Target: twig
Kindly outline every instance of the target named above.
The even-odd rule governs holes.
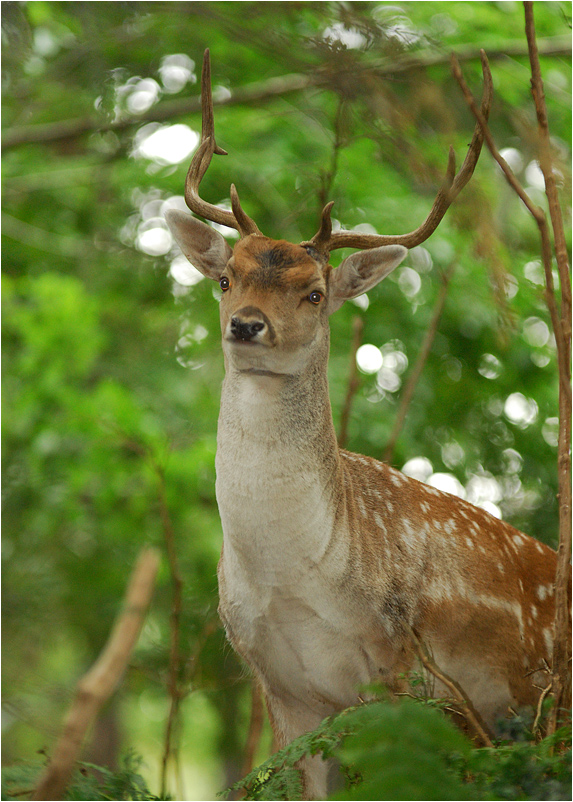
[[[18,126],[6,130],[2,138],[2,149],[6,150],[26,144],[51,142],[77,138],[87,133],[123,130],[152,121],[167,121],[197,113],[201,110],[200,98],[194,97],[161,102],[143,114],[110,122],[91,116],[49,123]],[[330,76],[330,81],[318,70],[311,74],[295,74],[279,76],[238,88],[228,97],[214,99],[214,105],[235,105],[245,103],[256,103],[321,85],[336,85],[337,75]],[[422,52],[415,58],[408,57],[402,61],[394,59],[366,65],[365,70],[375,70],[377,75],[383,77],[445,64],[449,58],[442,54]],[[571,43],[569,37],[551,37],[539,41],[539,47],[544,56],[568,56],[571,52]],[[524,56],[526,52],[521,43],[508,42],[501,48],[490,51],[490,58],[502,58]],[[457,50],[459,61],[473,61],[480,55],[473,46]]]
[[[121,430],[111,426],[112,430],[123,438],[125,446],[142,458],[148,460],[158,479],[158,499],[164,539],[173,589],[172,607],[170,617],[170,646],[168,680],[168,689],[170,700],[170,705],[166,731],[161,773],[161,796],[166,796],[167,771],[170,755],[174,753],[172,742],[181,700],[184,694],[180,685],[181,654],[180,649],[180,621],[182,609],[182,594],[183,582],[179,569],[173,529],[166,498],[165,472],[148,446],[139,442]]]
[[[492,136],[487,122],[481,113],[464,79],[457,59],[452,56],[452,66],[453,72],[463,92],[467,102],[483,131],[486,143],[492,155],[500,166],[508,182],[520,198],[534,218],[538,226],[541,240],[541,254],[545,272],[546,284],[545,298],[549,310],[556,339],[559,370],[567,373],[566,355],[561,334],[561,325],[555,295],[552,271],[552,252],[547,221],[544,211],[533,203],[505,160],[498,151]],[[482,51],[482,58],[487,63],[486,53]]]
[[[431,320],[425,334],[423,342],[415,364],[408,378],[400,399],[400,403],[393,428],[383,453],[382,459],[386,462],[391,462],[396,444],[401,431],[416,387],[428,357],[435,338],[443,311],[450,281],[456,265],[452,264],[448,270],[441,277],[441,288],[435,303]]]
[[[356,355],[361,343],[364,323],[361,317],[355,316],[353,320],[353,340],[351,350],[350,359],[349,376],[345,401],[341,414],[338,442],[339,447],[343,448],[347,442],[348,434],[348,428],[353,400],[356,393],[360,385],[360,380],[356,360]]]
[[[564,231],[562,214],[552,162],[550,136],[544,90],[539,60],[539,55],[536,37],[532,2],[524,2],[526,33],[532,76],[531,85],[538,123],[540,157],[539,162],[545,181],[545,191],[548,199],[550,216],[554,233],[555,253],[561,282],[562,302],[567,308],[563,308],[563,324],[568,326],[570,334],[571,330],[571,283],[569,271],[569,262]]]
[[[560,278],[561,292],[561,317],[559,331],[555,331],[556,340],[560,338],[565,364],[559,366],[559,416],[560,424],[558,448],[559,512],[559,543],[555,585],[555,603],[552,681],[554,704],[549,717],[548,734],[555,732],[564,707],[569,707],[571,690],[570,661],[571,657],[568,588],[572,539],[571,516],[571,377],[570,373],[571,341],[571,284],[568,257],[563,226],[563,220],[553,168],[548,120],[534,24],[533,3],[524,1],[525,26],[532,76],[531,85],[538,123],[539,143],[539,164],[544,176],[546,193],[554,236],[555,254]]]
[[[429,656],[426,649],[413,630],[410,626],[406,625],[406,628],[417,652],[420,660],[426,669],[435,677],[446,686],[452,695],[453,699],[461,708],[467,721],[473,729],[475,733],[485,747],[494,747],[489,733],[486,726],[459,684],[442,671]]]
[[[334,139],[332,147],[331,160],[329,168],[321,174],[321,184],[319,192],[319,206],[318,210],[319,214],[330,199],[332,187],[338,168],[338,160],[340,151],[345,143],[342,134],[342,123],[345,99],[340,95],[334,121]]]
[[[167,770],[169,758],[172,752],[172,738],[179,710],[182,694],[179,684],[179,677],[181,660],[180,647],[180,621],[182,609],[182,595],[183,581],[180,574],[172,524],[166,500],[165,476],[163,468],[154,461],[153,465],[159,480],[159,501],[161,518],[173,589],[172,608],[170,618],[170,646],[168,687],[170,699],[170,709],[166,729],[164,750],[162,759],[161,782],[161,796],[165,798],[167,790]]]
[[[251,713],[247,740],[245,750],[245,756],[240,776],[244,777],[251,772],[254,766],[257,752],[262,735],[264,718],[264,707],[261,687],[257,680],[253,677],[251,684]]]
[[[117,618],[107,643],[96,662],[78,684],[75,698],[65,720],[63,732],[55,748],[50,763],[38,782],[32,798],[36,800],[61,800],[81,747],[86,732],[97,716],[100,709],[118,686],[138,637],[151,599],[160,558],[156,549],[146,548],[141,552],[129,582],[122,611]]]
[[[541,716],[543,703],[548,694],[552,688],[552,682],[550,682],[542,691],[539,698],[536,713],[532,727],[532,731],[534,735],[536,734],[538,729]]]

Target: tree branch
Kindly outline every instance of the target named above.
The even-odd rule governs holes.
[[[137,117],[127,117],[112,122],[91,116],[70,120],[20,126],[7,129],[2,138],[2,151],[28,144],[41,144],[78,138],[88,133],[123,130],[152,121],[163,122],[201,112],[201,102],[198,96],[161,102]],[[317,71],[312,74],[293,74],[276,77],[238,88],[230,96],[213,100],[215,106],[260,103],[278,96],[283,96],[309,88],[322,86],[336,88],[338,76]],[[379,76],[384,77],[444,64],[449,61],[449,56],[439,53],[422,51],[418,56],[364,64],[363,71],[373,71]],[[550,37],[539,42],[539,50],[543,56],[571,56],[571,42],[569,37]],[[504,47],[490,51],[490,59],[525,56],[527,52],[522,43],[508,42]],[[458,59],[463,62],[479,59],[479,51],[472,46],[457,50]]]
[[[546,281],[546,289],[545,296],[555,334],[559,368],[560,373],[568,373],[568,369],[561,328],[560,317],[556,302],[552,268],[552,251],[548,225],[544,211],[533,203],[508,165],[497,149],[487,122],[481,113],[463,77],[459,63],[454,55],[452,59],[452,66],[453,72],[463,92],[469,107],[480,124],[484,133],[484,139],[492,155],[501,168],[508,182],[522,201],[535,220],[539,230],[541,242],[541,252]],[[487,59],[484,51],[481,58]]]
[[[554,641],[552,663],[552,693],[555,702],[549,717],[548,734],[554,733],[563,715],[562,709],[569,706],[571,690],[571,655],[569,643],[570,627],[568,590],[572,541],[571,508],[571,376],[570,372],[571,342],[571,283],[562,216],[552,162],[550,138],[545,98],[537,47],[532,2],[524,2],[525,24],[532,76],[531,85],[538,123],[539,145],[539,163],[545,179],[545,188],[554,235],[555,253],[560,277],[561,293],[561,316],[559,333],[555,331],[556,339],[560,339],[565,358],[559,372],[559,396],[560,424],[558,450],[559,508],[559,543],[555,587]]]
[[[419,639],[411,627],[405,625],[420,660],[424,667],[446,687],[452,695],[453,699],[461,709],[466,720],[484,746],[493,747],[491,736],[486,726],[459,684],[440,669],[430,657],[425,646]]]
[[[152,596],[155,579],[159,564],[159,554],[155,549],[145,548],[140,554],[127,588],[123,608],[115,623],[107,643],[96,662],[78,684],[75,699],[65,720],[63,732],[55,748],[50,763],[39,781],[32,798],[36,800],[61,800],[66,786],[81,748],[86,731],[93,722],[102,706],[118,686],[138,637]]]
[[[538,226],[541,243],[541,252],[546,281],[545,296],[551,319],[556,343],[559,374],[559,417],[560,423],[558,453],[559,515],[559,543],[555,587],[555,609],[552,677],[552,695],[555,701],[549,720],[548,734],[554,732],[563,713],[563,709],[568,707],[571,690],[571,666],[568,586],[570,578],[571,532],[571,380],[570,365],[571,343],[571,286],[561,212],[553,173],[547,117],[533,21],[532,4],[525,1],[526,32],[532,73],[532,88],[538,123],[540,157],[553,227],[561,287],[561,312],[559,312],[554,286],[552,268],[553,253],[548,223],[544,211],[533,203],[497,150],[487,123],[483,118],[463,78],[459,64],[453,56],[452,63],[454,74],[474,115],[481,125],[488,148],[502,169],[508,182],[529,210]]]
[[[255,765],[255,761],[263,730],[264,714],[263,696],[261,687],[257,679],[254,676],[251,681],[251,715],[249,725],[248,735],[245,750],[245,755],[241,775],[243,777],[250,773]]]
[[[162,759],[161,782],[161,796],[165,799],[167,791],[167,770],[169,758],[173,750],[172,741],[182,696],[179,679],[181,661],[180,646],[180,623],[182,608],[182,595],[183,581],[180,573],[172,524],[166,498],[165,474],[163,468],[153,460],[153,465],[159,481],[159,502],[164,538],[170,569],[173,592],[170,620],[170,647],[168,689],[170,698],[170,709],[166,728],[164,750]]]

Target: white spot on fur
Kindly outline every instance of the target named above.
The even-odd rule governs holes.
[[[465,538],[467,544],[470,549],[472,549],[474,548],[474,544],[472,540],[468,537]]]
[[[500,562],[498,562],[497,565],[498,570],[503,574],[505,571],[503,564]]]
[[[519,547],[523,546],[524,542],[523,538],[519,535],[514,535],[512,539],[515,544]]]
[[[537,609],[535,605],[531,605],[531,614],[533,619],[536,619],[538,615],[538,613]]]
[[[367,518],[368,513],[364,502],[363,498],[359,496],[357,500],[357,503],[363,518]]]
[[[390,478],[393,484],[397,486],[401,486],[404,482],[404,479],[402,475],[394,471],[390,471]]]
[[[548,655],[550,655],[552,651],[553,645],[553,640],[552,633],[550,628],[544,628],[543,631],[543,635],[544,641]]]
[[[381,517],[378,512],[374,512],[374,520],[376,524],[384,533],[386,532],[386,528],[382,518]]]
[[[423,501],[423,502],[420,503],[420,507],[422,511],[426,514],[430,511],[431,507],[428,503]]]
[[[536,590],[537,597],[542,601],[546,599],[548,594],[546,585],[539,585]]]
[[[545,552],[544,551],[544,550],[540,543],[538,542],[537,541],[536,546],[537,550],[541,553]]]
[[[455,522],[453,519],[449,519],[444,525],[445,531],[449,534],[450,534],[454,531],[456,527]]]
[[[427,583],[425,590],[425,595],[432,600],[438,602],[442,601],[445,599],[452,600],[454,597],[451,584],[447,578],[437,576]]]

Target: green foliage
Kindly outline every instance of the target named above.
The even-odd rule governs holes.
[[[570,729],[565,728],[538,743],[533,740],[499,744],[494,748],[474,748],[470,742],[438,709],[422,700],[405,699],[398,703],[377,702],[350,709],[323,722],[316,730],[297,739],[255,769],[227,792],[243,790],[249,800],[292,800],[301,798],[301,785],[297,764],[302,757],[320,754],[326,759],[333,759],[341,768],[345,786],[328,798],[335,800],[565,800],[570,798],[571,770]]]
[[[542,800],[568,800],[571,795],[571,728],[563,728],[550,737],[542,740],[538,743],[527,741],[499,745],[494,749],[478,749],[471,752],[464,769],[480,799],[514,800],[519,799]]]
[[[452,753],[467,756],[470,749],[469,742],[439,713],[413,702],[396,705],[381,702],[376,705],[357,710],[357,727],[354,736],[345,740],[337,755],[345,768],[360,776],[360,781],[350,787],[346,793],[335,795],[334,799],[370,800],[423,799],[457,800],[468,797],[462,783],[454,774],[449,764]]]
[[[142,762],[141,758],[130,752],[123,757],[121,767],[114,773],[108,769],[88,763],[82,763],[74,774],[66,790],[65,800],[88,800],[92,802],[99,800],[158,800],[162,798],[152,795],[139,771]],[[18,764],[2,770],[2,800],[14,800],[30,794],[45,766],[36,762]]]
[[[233,180],[246,210],[267,235],[300,241],[313,235],[323,200],[335,200],[334,215],[344,227],[371,224],[380,233],[401,233],[424,220],[443,174],[450,143],[461,162],[473,127],[443,53],[484,48],[491,54],[496,94],[491,123],[499,148],[514,148],[521,161],[516,172],[538,204],[546,202],[529,174],[537,156],[521,5],[514,3],[236,3],[2,2],[3,61],[3,542],[3,759],[8,766],[50,746],[78,679],[100,652],[121,602],[128,571],[142,543],[164,546],[166,507],[184,582],[180,629],[182,714],[176,729],[184,746],[169,779],[174,788],[190,775],[188,793],[207,798],[239,776],[249,714],[245,675],[217,624],[216,565],[222,535],[214,495],[215,436],[222,366],[217,305],[210,281],[177,282],[177,251],[169,239],[154,249],[144,237],[162,230],[165,205],[181,199],[188,156],[176,157],[170,145],[151,157],[138,148],[157,110],[168,133],[176,124],[200,131],[200,114],[177,110],[179,102],[196,96],[202,50],[211,48],[214,84],[221,93],[298,72],[313,83],[307,90],[216,107],[217,138],[231,155],[215,159],[201,186],[204,196],[214,203],[226,200]],[[555,546],[557,525],[555,423],[557,404],[555,352],[539,272],[537,231],[485,151],[474,176],[431,240],[369,296],[369,310],[348,303],[333,317],[330,382],[336,424],[346,395],[353,316],[364,318],[364,341],[383,349],[386,375],[362,374],[349,425],[349,449],[380,457],[391,430],[403,385],[420,349],[445,270],[455,263],[444,314],[393,458],[399,468],[414,456],[430,460],[434,473],[451,473],[477,502],[494,501],[509,522]],[[161,763],[166,714],[172,585],[166,560],[161,568],[153,606],[113,713],[125,743],[144,755],[152,789]],[[562,54],[541,57],[561,195],[570,199],[570,58]],[[539,37],[568,35],[570,4],[536,3],[535,12]],[[481,79],[477,58],[462,61],[465,75],[477,93]],[[518,392],[530,416],[509,417],[506,401]],[[522,46],[522,55],[500,57],[506,47]],[[95,734],[93,748],[112,740],[105,732]],[[406,57],[409,68],[393,70]]]
[[[410,701],[397,704],[377,702],[350,709],[337,716],[325,720],[318,729],[297,739],[252,772],[233,788],[246,790],[249,799],[300,799],[300,779],[297,786],[297,763],[303,756],[322,754],[325,759],[334,758],[340,765],[346,778],[346,790],[333,795],[332,799],[464,799],[465,789],[448,763],[449,757],[454,754],[467,758],[471,744],[437,711]]]

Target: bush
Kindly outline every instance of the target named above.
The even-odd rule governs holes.
[[[344,786],[329,798],[336,800],[553,800],[570,799],[571,771],[570,749],[566,748],[570,734],[567,728],[538,743],[533,740],[499,744],[494,748],[474,748],[471,743],[435,706],[409,699],[398,702],[376,702],[352,708],[324,721],[318,729],[297,739],[255,769],[228,791],[244,791],[247,799],[260,800],[300,799],[301,781],[296,765],[302,757],[322,753],[325,759],[334,758],[340,766]]]

